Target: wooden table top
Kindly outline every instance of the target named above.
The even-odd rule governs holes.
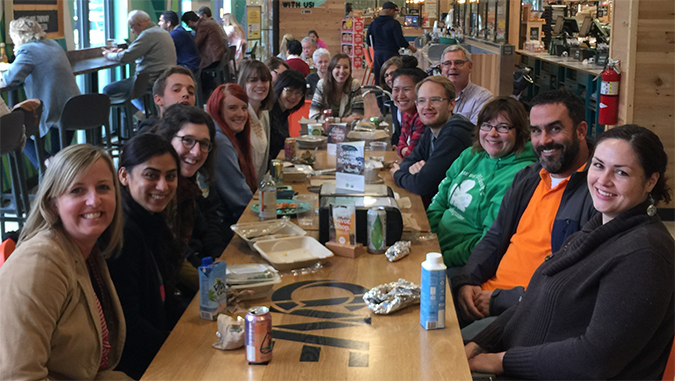
[[[370,288],[402,278],[420,285],[421,271],[420,266],[427,252],[439,251],[438,241],[434,240],[413,242],[411,254],[397,262],[390,263],[384,255],[364,254],[356,258],[332,257],[319,270],[309,274],[296,275],[282,272],[282,282],[274,286],[272,296],[245,302],[245,307],[264,305],[271,307],[272,313],[274,346],[273,359],[268,365],[248,365],[243,349],[223,351],[211,347],[216,340],[217,323],[199,318],[199,302],[197,298],[193,300],[144,375],[143,380],[352,380],[450,380],[471,379],[450,292],[446,286],[446,329],[426,331],[419,324],[419,305],[411,306],[390,315],[375,315],[364,304],[362,296]],[[235,236],[220,258],[229,264],[266,263],[259,254],[253,251],[239,238]],[[309,229],[307,234],[316,238],[319,231]],[[240,221],[251,220],[246,211]],[[420,197],[412,197],[417,202],[421,205]],[[399,193],[403,193],[400,188],[394,188]]]
[[[102,56],[100,57],[90,58],[78,61],[71,63],[74,75],[78,75],[91,73],[106,69],[115,67],[125,65],[125,63],[114,61],[109,60]]]

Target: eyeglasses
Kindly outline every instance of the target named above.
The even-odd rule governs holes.
[[[393,76],[394,71],[390,71],[392,72],[388,72],[384,74],[384,78],[389,78]]]
[[[449,60],[441,63],[442,66],[447,67],[448,67],[454,64],[455,67],[460,68],[464,66],[468,61],[464,60]]]
[[[285,91],[288,95],[292,95],[297,97],[304,96],[304,94],[305,94],[303,90],[296,90],[292,88],[288,87],[283,88],[284,93]]]
[[[428,101],[432,106],[437,106],[442,103],[440,102],[446,101],[449,99],[447,98],[436,97],[432,97],[428,99],[424,98],[418,98],[415,100],[415,104],[419,106],[423,106],[427,104]]]
[[[186,149],[192,149],[195,145],[195,144],[199,143],[201,152],[206,153],[210,152],[213,148],[213,144],[208,140],[204,139],[205,140],[199,140],[192,136],[188,135],[184,136],[179,136],[177,135],[173,138],[179,138]]]
[[[491,131],[493,128],[499,133],[506,133],[508,132],[515,127],[511,125],[512,126],[502,123],[503,124],[493,125],[487,123],[483,123],[480,127],[480,130],[487,132]]]

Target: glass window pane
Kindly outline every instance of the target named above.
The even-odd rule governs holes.
[[[105,28],[105,16],[103,0],[89,0],[89,11],[88,15],[89,23],[89,46],[91,47],[102,46],[106,44]]]

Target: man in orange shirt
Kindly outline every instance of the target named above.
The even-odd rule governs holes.
[[[558,251],[566,238],[581,228],[596,212],[587,188],[585,167],[591,149],[586,141],[587,125],[585,121],[585,106],[581,99],[567,90],[554,90],[537,96],[532,102],[530,116],[532,145],[539,159],[537,163],[530,165],[517,174],[511,187],[504,197],[497,218],[490,229],[474,249],[466,264],[459,273],[451,278],[451,285],[461,325],[490,316],[497,316],[520,300],[536,268],[552,253]],[[488,323],[488,318],[480,324],[473,324],[476,331]]]

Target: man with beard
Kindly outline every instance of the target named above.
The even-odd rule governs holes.
[[[596,213],[586,183],[586,164],[589,157],[590,148],[586,140],[587,124],[584,120],[585,108],[582,100],[568,90],[554,90],[537,96],[532,102],[530,117],[532,145],[539,160],[520,171],[504,197],[495,222],[473,251],[466,264],[457,275],[449,274],[458,317],[462,327],[474,322],[462,330],[463,338],[469,339],[505,310],[520,300],[536,268],[551,254],[558,251],[566,238],[578,230]]]

